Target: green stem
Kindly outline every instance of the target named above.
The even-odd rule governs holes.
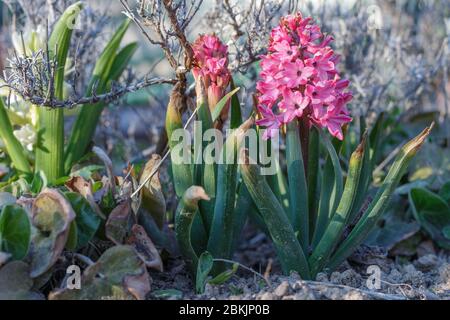
[[[56,109],[47,109],[42,107],[38,109],[38,115],[39,119],[38,126],[39,141],[36,154],[36,170],[39,171],[39,170],[43,171],[49,182],[53,183],[64,174],[63,166],[64,144],[64,112],[62,108]]]

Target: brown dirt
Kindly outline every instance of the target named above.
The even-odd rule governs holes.
[[[165,295],[164,299],[261,300],[315,300],[320,299],[357,300],[361,299],[404,300],[408,299],[429,300],[445,299],[450,301],[450,257],[447,252],[429,253],[425,252],[420,256],[408,260],[397,257],[390,257],[377,248],[363,246],[336,271],[330,274],[321,273],[317,276],[316,281],[303,281],[295,272],[289,276],[282,275],[272,246],[266,236],[253,230],[246,230],[242,244],[233,259],[256,271],[260,276],[240,268],[236,275],[225,284],[218,286],[207,285],[204,294],[198,296],[193,290],[194,284],[187,273],[184,263],[178,259],[169,259],[164,273],[152,273],[153,280],[152,289],[149,299],[161,299],[160,293],[170,289],[173,293]],[[381,289],[368,289],[367,283],[368,275],[367,269],[371,264],[379,267],[381,271]],[[265,276],[266,280],[262,280],[261,276]]]

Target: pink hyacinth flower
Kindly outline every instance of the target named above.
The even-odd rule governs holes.
[[[231,79],[231,75],[228,66],[228,49],[215,35],[201,35],[192,45],[195,60],[192,72],[197,82],[202,76],[205,88],[207,91],[209,106],[212,110],[223,97],[225,95]]]
[[[272,30],[269,45],[268,53],[261,58],[261,68],[260,79],[257,83],[258,101],[258,111],[261,118],[257,123],[272,129],[279,128],[285,124],[296,119],[306,118],[309,122],[328,129],[331,134],[339,139],[343,139],[342,126],[352,120],[345,106],[352,98],[351,93],[346,91],[349,84],[349,80],[341,79],[337,67],[339,58],[329,45],[333,41],[333,37],[322,33],[319,26],[315,24],[312,18],[305,18],[299,13],[282,18],[280,24]]]
[[[301,85],[305,85],[308,81],[316,72],[313,67],[306,67],[301,60],[297,60],[292,63],[288,62],[283,65],[283,70],[280,72],[278,77],[285,83],[288,88],[295,88]]]

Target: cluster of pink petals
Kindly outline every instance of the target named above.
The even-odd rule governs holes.
[[[338,58],[329,45],[333,39],[331,36],[325,36],[317,25],[313,23],[312,18],[303,18],[299,13],[282,18],[280,25],[273,29],[271,34],[268,53],[262,57],[260,79],[257,84],[258,98],[258,108],[261,118],[257,123],[269,129],[277,129],[297,118],[307,117],[310,124],[315,124],[327,129],[334,136],[341,140],[343,139],[342,126],[352,120],[345,105],[352,99],[352,94],[346,90],[349,84],[348,80],[341,79],[336,68]],[[271,137],[271,130],[265,130],[265,138]]]
[[[221,42],[215,35],[201,35],[192,45],[195,61],[194,63],[193,74],[196,81],[202,76],[206,90],[207,88],[208,101],[210,108],[213,108],[225,94],[231,78],[230,72],[228,68],[228,47]]]

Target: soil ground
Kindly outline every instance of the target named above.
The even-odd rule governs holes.
[[[397,300],[415,299],[424,300],[436,300],[441,299],[450,300],[450,257],[448,252],[431,250],[408,260],[397,257],[391,257],[376,248],[363,246],[336,271],[330,274],[321,273],[317,276],[316,281],[303,281],[297,274],[293,273],[289,276],[282,275],[274,250],[266,236],[253,230],[247,230],[236,254],[234,260],[249,268],[253,269],[256,274],[241,267],[234,277],[224,284],[219,286],[214,286],[207,284],[204,294],[198,295],[193,291],[194,285],[181,259],[169,259],[164,273],[152,273],[152,291],[148,299],[187,299],[196,300],[200,299],[235,300],[315,300],[319,299],[348,300],[368,299]],[[378,266],[381,273],[379,289],[373,287],[368,269],[369,266]]]

